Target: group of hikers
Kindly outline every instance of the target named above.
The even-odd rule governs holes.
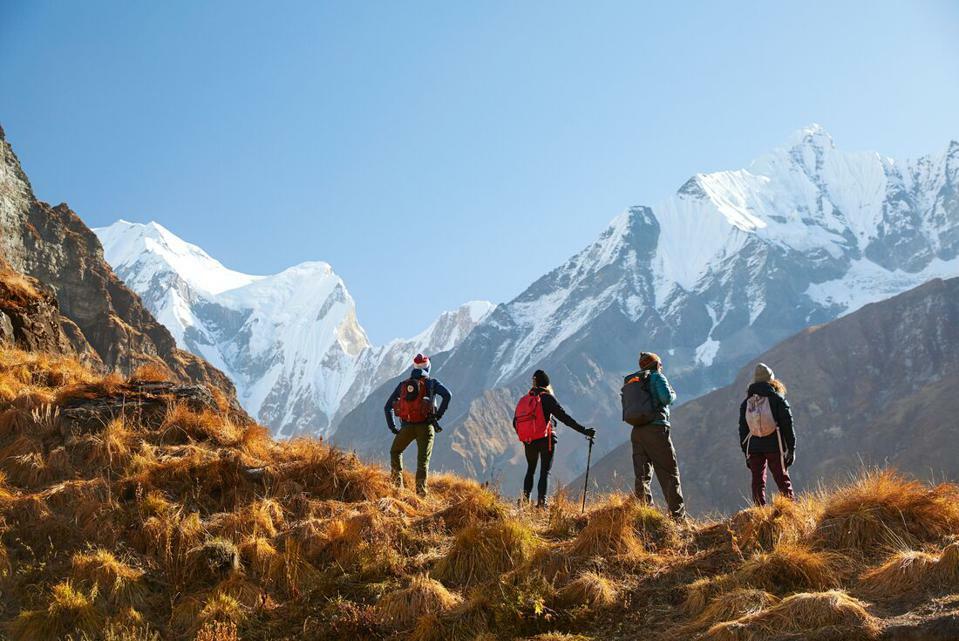
[[[635,495],[644,504],[652,503],[651,480],[655,472],[670,514],[675,520],[685,520],[686,513],[676,452],[670,436],[670,406],[676,401],[676,394],[665,375],[662,359],[653,352],[642,352],[639,357],[639,370],[625,377],[621,392],[624,422],[632,426],[630,437],[635,478]],[[786,388],[767,365],[759,362],[740,408],[738,437],[747,467],[751,473],[751,492],[755,505],[765,506],[767,470],[771,473],[781,495],[793,499],[793,489],[788,470],[795,460],[796,440],[790,406],[785,398]],[[435,433],[442,431],[439,422],[447,410],[451,399],[451,392],[430,374],[430,359],[422,354],[416,354],[410,377],[399,383],[388,399],[384,408],[388,427],[395,436],[390,451],[392,481],[399,487],[403,486],[402,452],[415,440],[417,444],[416,493],[426,496],[428,471]],[[537,467],[539,471],[536,507],[545,507],[550,473],[557,441],[555,429],[557,420],[583,435],[591,446],[596,434],[596,429],[583,426],[567,413],[556,398],[548,375],[541,369],[532,374],[531,388],[518,400],[512,422],[517,438],[523,443],[527,465],[523,486],[523,501],[530,503]],[[396,427],[395,418],[400,419],[400,428]]]

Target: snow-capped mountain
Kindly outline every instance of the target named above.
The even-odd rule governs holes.
[[[901,163],[874,153],[841,152],[823,129],[815,125],[797,132],[788,144],[755,161],[748,169],[696,175],[665,201],[653,207],[635,206],[614,219],[598,240],[488,315],[433,373],[454,390],[448,430],[435,446],[434,459],[441,466],[487,478],[519,458],[508,419],[516,395],[526,389],[531,371],[540,366],[549,372],[561,400],[580,422],[598,426],[600,453],[629,436],[619,420],[618,392],[623,375],[635,369],[639,350],[659,351],[683,402],[729,382],[741,366],[770,346],[805,327],[824,322],[937,277],[959,275],[959,142],[952,141],[944,152]],[[371,455],[379,454],[379,424],[364,403],[342,421],[337,441]],[[561,435],[557,474],[584,462],[562,441],[579,441],[572,432]],[[717,426],[736,419],[717,417]],[[507,488],[516,479],[505,477]]]
[[[326,436],[336,421],[365,397],[367,391],[407,369],[411,354],[445,352],[460,342],[494,307],[490,302],[472,302],[440,316],[429,328],[410,340],[399,339],[382,346],[373,346],[357,319],[354,302],[341,278],[324,262],[305,262],[270,276],[254,276],[230,270],[197,246],[187,243],[157,223],[139,224],[122,221],[95,230],[103,245],[106,259],[126,284],[136,291],[161,323],[169,329],[180,346],[210,361],[229,375],[237,385],[239,401],[251,413],[283,437],[303,432]]]

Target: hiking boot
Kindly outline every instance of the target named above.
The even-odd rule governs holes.
[[[547,506],[546,499],[542,497],[541,497],[537,500],[536,507],[538,509],[545,509]]]

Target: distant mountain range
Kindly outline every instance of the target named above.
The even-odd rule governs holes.
[[[438,353],[454,348],[494,307],[491,303],[475,301],[443,314],[419,335],[380,346],[372,345],[356,316],[355,305],[344,283],[327,262],[304,262],[271,276],[254,276],[230,270],[196,246],[181,239],[157,223],[140,224],[121,221],[95,230],[103,245],[104,254],[119,276],[139,293],[146,307],[171,331],[178,345],[208,360],[229,375],[237,386],[239,399],[244,408],[280,436],[303,434],[327,436],[336,422],[380,384],[408,368],[415,352]]]
[[[516,489],[522,457],[509,421],[515,399],[528,388],[531,372],[541,366],[551,375],[560,400],[578,421],[598,427],[597,453],[604,453],[625,440],[618,398],[623,375],[635,369],[641,349],[661,353],[682,403],[730,382],[741,367],[778,342],[811,325],[824,323],[937,277],[959,276],[959,142],[952,141],[939,153],[902,163],[873,153],[842,152],[820,126],[812,126],[797,132],[787,144],[758,159],[747,169],[695,175],[667,200],[653,207],[635,206],[616,218],[595,242],[488,315],[434,370],[455,393],[445,431],[434,448],[435,465],[499,482],[507,489]],[[392,380],[342,420],[335,442],[373,458],[385,458],[386,436],[381,406]],[[567,480],[583,469],[585,458],[580,437],[561,428],[556,475]]]
[[[732,511],[748,504],[749,478],[738,442],[738,409],[753,375],[753,362],[766,362],[787,385],[787,397],[793,408],[797,437],[797,460],[792,471],[797,486],[805,491],[820,483],[844,482],[865,466],[894,466],[908,474],[933,481],[959,478],[959,460],[955,455],[959,432],[959,322],[959,277],[944,281],[935,280],[896,297],[870,305],[825,325],[806,329],[758,356],[737,375],[734,383],[685,404],[674,411],[672,434],[680,461],[685,493],[693,512]],[[631,446],[626,442],[598,461],[589,478],[597,488],[632,490]],[[573,486],[581,489],[581,478]]]

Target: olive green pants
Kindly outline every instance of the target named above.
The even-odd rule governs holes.
[[[676,519],[684,519],[686,514],[676,454],[669,433],[669,427],[653,424],[633,427],[631,434],[633,464],[635,477],[635,495],[641,502],[648,504],[652,502],[651,479],[654,469],[671,515]]]
[[[424,496],[427,492],[427,480],[429,465],[434,439],[434,429],[432,424],[426,423],[404,425],[394,439],[390,450],[391,464],[391,478],[396,486],[403,487],[402,469],[403,471],[402,455],[406,448],[415,440],[417,445],[416,492]]]

